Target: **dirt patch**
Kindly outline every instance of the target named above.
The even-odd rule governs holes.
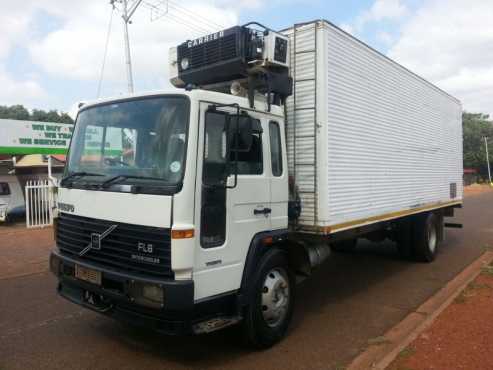
[[[465,186],[464,189],[464,195],[467,196],[472,196],[489,192],[493,193],[493,189],[490,185],[482,184],[471,184],[473,185]]]
[[[454,301],[448,308],[439,315],[435,322],[405,349],[401,353],[388,368],[388,370],[444,370],[453,369],[478,370],[493,369],[493,352],[490,347],[493,342],[493,275],[487,267]]]
[[[15,277],[33,274],[47,271],[49,254],[54,245],[53,231],[51,227],[40,229],[27,229],[19,225],[14,225],[0,228],[0,280]]]
[[[27,230],[25,222],[15,222],[17,223],[12,223],[6,224],[4,223],[0,224],[0,236],[11,234],[11,233],[19,231],[25,231]]]

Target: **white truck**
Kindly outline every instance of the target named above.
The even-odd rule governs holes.
[[[461,106],[458,100],[328,22],[316,20],[277,33],[255,22],[186,42],[170,50],[171,82],[182,90],[133,95],[86,104],[79,111],[70,148],[66,174],[58,190],[58,216],[55,223],[56,247],[50,258],[51,269],[58,278],[58,294],[76,303],[130,323],[142,324],[164,333],[206,333],[240,322],[249,342],[258,347],[269,347],[284,337],[292,315],[295,298],[295,282],[306,276],[330,254],[330,249],[341,251],[355,248],[358,239],[383,240],[390,237],[404,257],[431,263],[443,238],[444,219],[462,205],[462,145]],[[112,151],[109,142],[122,142],[118,152]]]

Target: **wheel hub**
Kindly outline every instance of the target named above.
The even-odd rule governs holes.
[[[281,324],[285,317],[289,306],[290,293],[289,288],[289,281],[286,273],[283,269],[277,268],[272,270],[267,274],[263,284],[261,302],[262,315],[266,323],[271,327],[275,327]]]

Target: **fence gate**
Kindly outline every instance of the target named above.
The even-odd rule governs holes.
[[[26,212],[26,225],[28,228],[43,227],[52,225],[53,221],[53,208],[55,204],[54,195],[52,190],[54,186],[49,180],[39,180],[37,181],[28,181],[25,188]]]

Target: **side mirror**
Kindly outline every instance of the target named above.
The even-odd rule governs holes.
[[[229,132],[228,134],[229,138],[230,150],[233,152],[246,152],[250,151],[252,145],[253,121],[251,117],[245,114],[235,115],[230,116]]]

